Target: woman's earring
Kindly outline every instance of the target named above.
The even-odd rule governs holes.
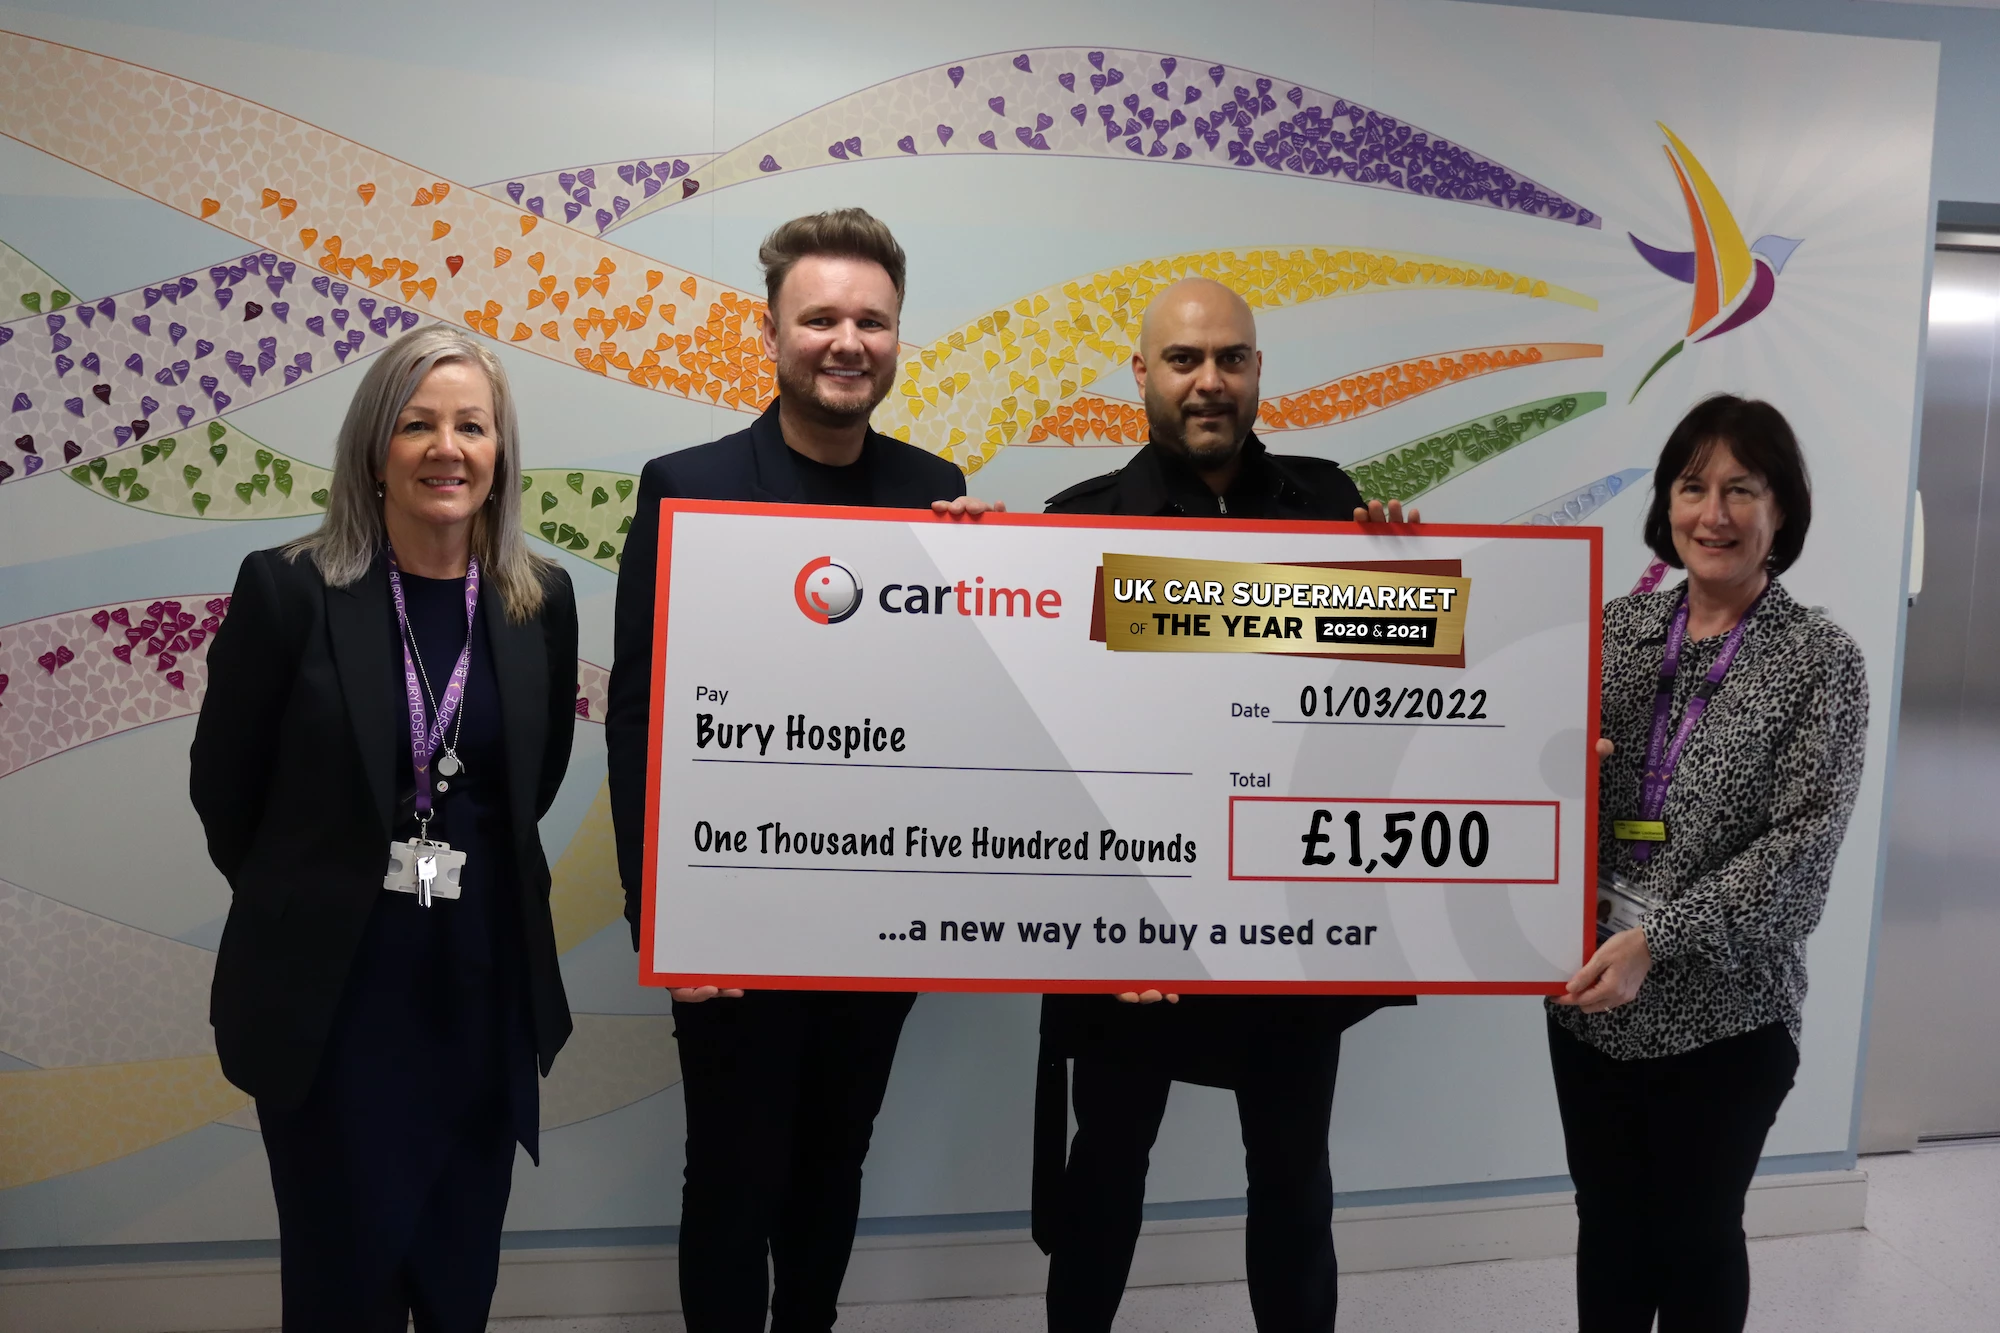
[[[379,500],[386,497],[386,487],[385,483],[378,481],[376,488],[376,495]]]

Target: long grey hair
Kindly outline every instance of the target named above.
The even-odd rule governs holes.
[[[387,545],[382,499],[376,493],[396,421],[424,378],[438,365],[462,361],[480,367],[491,386],[496,433],[496,457],[490,495],[471,522],[470,549],[480,564],[482,577],[493,581],[511,620],[524,622],[539,611],[544,597],[544,580],[556,563],[529,549],[519,523],[520,465],[517,416],[506,374],[494,353],[454,326],[435,323],[402,336],[374,358],[352,400],[337,439],[326,515],[318,530],[284,547],[288,559],[309,554],[330,586],[349,586],[363,577]]]

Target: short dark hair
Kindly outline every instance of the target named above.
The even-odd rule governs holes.
[[[765,276],[768,303],[774,310],[785,278],[797,261],[812,256],[847,258],[872,262],[883,268],[892,281],[900,307],[905,291],[906,254],[886,225],[862,208],[843,208],[795,218],[777,227],[762,243],[758,257]]]
[[[1675,427],[1663,449],[1654,474],[1652,503],[1644,525],[1644,539],[1658,558],[1676,569],[1684,565],[1674,546],[1670,514],[1672,488],[1681,477],[1704,466],[1715,443],[1724,443],[1745,469],[1765,480],[1783,517],[1768,558],[1768,568],[1773,575],[1786,571],[1800,556],[1811,521],[1811,489],[1809,473],[1794,432],[1780,411],[1766,402],[1721,393],[1696,404]]]

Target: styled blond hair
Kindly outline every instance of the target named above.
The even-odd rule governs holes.
[[[852,207],[798,217],[780,225],[766,237],[759,249],[759,262],[766,278],[768,307],[775,311],[784,279],[800,259],[817,256],[871,261],[885,270],[892,282],[900,305],[905,296],[906,254],[887,226],[864,209]]]
[[[435,323],[399,337],[372,360],[351,402],[337,439],[326,515],[318,530],[282,548],[289,559],[309,554],[329,586],[346,587],[363,577],[387,544],[382,501],[376,493],[377,478],[384,467],[395,422],[425,377],[439,365],[460,362],[476,365],[485,375],[492,391],[497,456],[489,499],[472,520],[470,546],[485,579],[492,580],[511,621],[524,622],[541,610],[546,576],[556,567],[553,561],[529,549],[517,517],[521,473],[517,416],[506,374],[493,352],[456,327]]]

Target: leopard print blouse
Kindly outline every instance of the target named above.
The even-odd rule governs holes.
[[[1682,591],[1678,588],[1615,599],[1603,610],[1602,734],[1616,744],[1616,754],[1599,765],[1599,875],[1623,874],[1644,895],[1661,903],[1642,923],[1654,962],[1634,1001],[1599,1015],[1549,1004],[1550,1016],[1574,1035],[1616,1059],[1668,1056],[1781,1021],[1797,1043],[1807,986],[1805,941],[1819,921],[1862,773],[1868,710],[1866,667],[1854,639],[1818,612],[1800,606],[1774,580],[1751,619],[1741,650],[1684,751],[1663,811],[1669,837],[1645,864],[1613,837],[1613,820],[1638,817],[1640,788],[1666,634]],[[1695,688],[1711,668],[1727,636],[1687,642],[1674,685],[1671,725],[1677,728]]]

